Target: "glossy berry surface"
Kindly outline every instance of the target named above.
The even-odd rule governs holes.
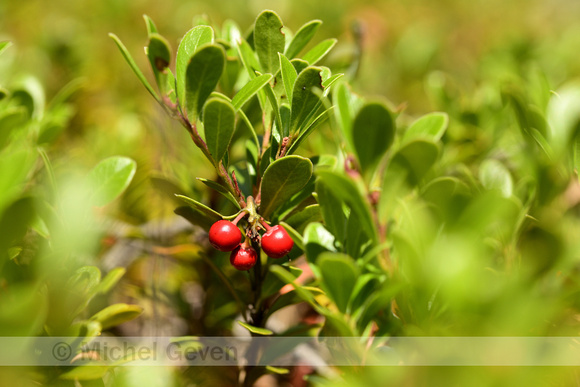
[[[269,230],[262,236],[261,243],[262,248],[267,255],[272,258],[280,258],[288,254],[291,250],[294,244],[293,240],[291,238],[283,227],[276,225]]]
[[[225,252],[234,250],[241,242],[242,235],[238,227],[228,220],[220,220],[212,225],[209,232],[209,240],[213,247],[221,251]]]
[[[236,269],[241,271],[248,270],[253,267],[256,263],[258,258],[257,253],[252,247],[246,248],[239,246],[234,250],[233,250],[230,256],[230,262]]]

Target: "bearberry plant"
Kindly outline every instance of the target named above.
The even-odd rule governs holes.
[[[371,361],[385,342],[379,339],[399,335],[435,335],[536,334],[566,320],[548,307],[575,280],[573,254],[564,247],[578,244],[564,238],[566,227],[578,230],[577,212],[578,124],[577,115],[563,113],[577,94],[570,92],[554,97],[540,71],[531,73],[517,87],[503,79],[486,80],[473,95],[461,95],[440,72],[428,75],[425,88],[440,111],[417,117],[385,100],[360,96],[343,78],[318,62],[334,47],[335,39],[309,44],[322,22],[313,20],[292,33],[273,11],[263,11],[245,34],[231,21],[218,28],[204,24],[195,26],[183,36],[175,55],[150,18],[145,17],[148,33],[146,52],[157,87],[150,84],[119,39],[111,34],[130,66],[159,105],[186,129],[192,140],[216,172],[217,180],[198,179],[224,198],[220,205],[211,207],[194,198],[178,195],[184,204],[174,212],[209,232],[210,249],[204,257],[237,304],[238,322],[253,335],[360,336],[360,348],[338,348],[332,353],[345,365],[353,355]],[[312,318],[281,332],[267,325],[270,318],[283,307],[304,302]],[[328,154],[313,145],[309,158],[298,155],[309,136],[326,120],[339,146]],[[265,372],[286,373],[273,367],[246,367],[241,378],[248,387]],[[368,381],[356,370],[342,381],[367,385],[381,384],[386,379],[370,371]],[[229,277],[241,274],[231,267],[244,272],[249,291],[240,293]],[[229,254],[229,264],[217,265],[222,253]],[[546,316],[536,313],[545,306]],[[507,325],[505,313],[513,315]]]

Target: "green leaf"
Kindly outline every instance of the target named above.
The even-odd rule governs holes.
[[[256,78],[256,71],[263,72],[261,67],[256,56],[249,43],[245,40],[241,40],[238,46],[238,53],[247,72],[251,79]]]
[[[331,76],[323,81],[322,84],[323,88],[325,89],[324,94],[325,96],[328,95],[331,86],[344,76],[344,74],[343,73],[339,73]]]
[[[316,302],[311,292],[295,283],[296,278],[289,272],[286,269],[279,265],[271,265],[269,271],[273,273],[285,283],[290,284],[294,287],[294,290],[299,297],[304,301],[311,305],[317,312],[323,315],[327,314],[326,309],[321,308]]]
[[[147,48],[147,55],[158,86],[161,93],[164,93],[167,83],[166,79],[167,75],[166,71],[171,61],[171,50],[169,44],[165,38],[158,34],[154,33],[150,35],[148,47]]]
[[[148,36],[150,36],[155,33],[158,33],[157,27],[153,21],[148,15],[144,14],[143,17],[146,24],[146,25]]]
[[[489,159],[481,163],[479,171],[479,177],[484,187],[489,190],[493,190],[495,189],[499,190],[504,197],[511,197],[513,189],[513,184],[511,176],[508,170],[499,160]]]
[[[296,231],[296,230],[286,223],[282,221],[278,224],[281,225],[286,230],[291,237],[295,244],[300,250],[304,250],[304,245],[302,235]]]
[[[121,52],[126,61],[134,72],[138,78],[145,87],[154,98],[158,101],[160,101],[159,97],[151,85],[147,80],[135,62],[128,50],[116,35],[112,33],[109,33],[109,37],[111,37]]]
[[[196,52],[187,66],[185,84],[185,107],[189,118],[198,117],[206,100],[215,89],[223,72],[225,65],[225,51],[221,46],[215,45],[205,45]]]
[[[144,311],[139,305],[130,305],[122,303],[119,303],[108,306],[91,317],[91,320],[97,321],[101,323],[102,329],[106,329],[134,319],[140,315]]]
[[[383,103],[377,102],[369,102],[364,105],[355,117],[352,127],[353,144],[362,170],[365,175],[372,173],[374,168],[392,144],[394,139],[395,131],[395,124],[391,113]]]
[[[358,275],[358,271],[352,258],[344,254],[336,253],[322,253],[318,258],[316,262],[321,274],[323,286],[327,295],[331,298],[342,313],[346,313],[350,297],[354,289]]]
[[[0,54],[1,54],[14,43],[10,42],[12,41],[3,41],[1,42],[0,43]]]
[[[291,59],[295,58],[310,41],[313,37],[322,23],[322,21],[318,20],[313,20],[303,25],[297,32],[286,50],[285,56]]]
[[[238,324],[245,328],[251,333],[252,333],[264,336],[268,336],[273,334],[274,333],[270,330],[265,328],[256,327],[238,320]]]
[[[270,366],[266,366],[266,371],[267,371],[271,373],[282,375],[285,375],[289,373],[290,372],[289,369]]]
[[[301,127],[314,112],[313,111],[319,104],[322,93],[322,79],[320,73],[320,69],[316,67],[308,67],[299,74],[295,82],[292,93],[291,118],[290,133],[293,134],[298,131]],[[317,88],[319,92],[314,92]]]
[[[295,81],[297,77],[297,73],[294,67],[290,61],[283,54],[279,54],[281,73],[282,78],[287,99],[288,99],[289,103],[292,103],[292,94]]]
[[[98,286],[98,292],[104,294],[108,293],[119,281],[125,273],[126,269],[121,267],[117,267],[109,271],[105,277],[102,280]]]
[[[306,228],[304,232],[303,242],[307,260],[311,264],[310,266],[316,277],[320,278],[320,272],[316,264],[318,257],[325,252],[336,252],[335,241],[335,237],[320,223],[310,223]]]
[[[417,185],[431,168],[437,160],[439,153],[439,146],[436,144],[430,141],[418,139],[419,140],[413,140],[405,145],[395,154],[390,163],[388,168],[401,168],[407,172],[407,179],[411,185]]]
[[[198,49],[201,46],[212,43],[214,38],[214,33],[212,28],[208,26],[196,26],[187,32],[180,42],[177,53],[176,62],[176,92],[181,105],[184,106],[186,83],[186,74],[188,65],[192,57]]]
[[[233,204],[238,208],[240,208],[240,204],[239,203],[232,194],[229,190],[219,183],[213,181],[197,177],[199,178],[195,178],[200,181],[205,185],[215,190],[220,193],[224,196]]]
[[[302,210],[298,212],[293,214],[284,221],[299,233],[304,231],[305,227],[309,224],[313,222],[317,222],[322,221],[322,215],[318,203],[313,205],[307,206]]]
[[[264,217],[268,219],[279,207],[307,184],[312,174],[313,166],[309,159],[298,156],[289,156],[278,159],[270,164],[264,173],[261,185],[261,195],[260,214]]]
[[[203,119],[205,135],[205,139],[209,150],[215,161],[216,165],[222,160],[227,151],[235,130],[235,110],[231,103],[219,98],[210,98],[204,106],[203,115]]]
[[[232,100],[232,104],[235,109],[238,110],[252,97],[261,89],[270,82],[272,78],[272,74],[265,74],[257,77],[253,79],[249,82],[236,93]]]
[[[212,209],[201,203],[195,200],[185,196],[181,195],[174,195],[186,203],[194,210],[198,213],[202,215],[208,221],[210,226],[217,221],[223,219],[222,215]]]
[[[310,65],[314,65],[320,60],[333,48],[337,41],[336,39],[332,38],[323,41],[307,52],[302,58],[303,60],[307,61]]]
[[[265,10],[256,19],[254,30],[254,46],[264,73],[276,74],[279,68],[278,52],[283,53],[285,46],[285,36],[281,30],[283,26],[282,22],[277,14],[273,11]]]
[[[350,209],[356,213],[361,224],[362,229],[375,245],[378,240],[377,233],[374,224],[369,204],[356,185],[352,180],[345,176],[336,172],[327,170],[321,170],[316,172],[320,180],[329,187],[334,188],[333,193],[336,197],[347,205]]]
[[[130,184],[136,171],[137,167],[136,162],[130,158],[118,156],[114,156],[101,161],[89,172],[89,181],[92,187],[91,198],[92,204],[96,206],[103,206],[109,203],[119,196]]]
[[[446,113],[439,112],[435,112],[423,116],[416,120],[406,131],[402,141],[407,142],[412,139],[419,138],[424,138],[436,142],[440,140],[448,126],[449,118]]]
[[[316,183],[316,192],[318,195],[318,200],[326,227],[341,243],[345,240],[346,222],[347,219],[343,210],[342,202],[335,196],[333,187],[327,185],[319,178]]]

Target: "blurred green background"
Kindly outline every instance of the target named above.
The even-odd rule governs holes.
[[[62,202],[79,196],[74,182],[103,158],[114,155],[126,155],[138,161],[137,173],[127,192],[115,202],[85,218],[69,220],[80,225],[78,237],[90,239],[88,245],[67,241],[63,249],[82,253],[75,264],[93,264],[106,271],[121,265],[129,270],[113,295],[97,298],[90,306],[92,313],[113,302],[135,303],[145,308],[139,319],[114,329],[116,334],[142,335],[229,334],[235,307],[227,295],[209,286],[216,278],[198,262],[204,243],[202,232],[187,238],[173,212],[175,204],[166,192],[183,192],[211,204],[215,200],[194,177],[215,178],[213,170],[190,141],[185,131],[167,117],[138,81],[107,34],[111,31],[121,38],[148,78],[152,80],[143,48],[148,40],[142,14],[148,14],[175,50],[182,35],[192,26],[195,17],[205,15],[218,25],[231,18],[244,30],[249,29],[261,9],[274,9],[293,31],[309,20],[320,19],[324,22],[314,42],[333,36],[340,40],[324,64],[339,71],[353,71],[352,62],[361,59],[352,82],[354,91],[363,95],[385,97],[395,106],[406,107],[400,121],[407,124],[419,115],[436,110],[447,111],[453,119],[445,141],[451,144],[444,162],[478,163],[493,143],[490,133],[501,120],[487,117],[482,113],[486,108],[491,115],[502,110],[500,91],[504,85],[526,85],[531,100],[545,109],[547,102],[533,92],[540,83],[554,91],[578,81],[580,74],[580,2],[563,0],[463,1],[458,0],[364,1],[192,1],[66,1],[0,0],[0,41],[9,40],[15,44],[0,56],[0,85],[10,89],[32,76],[43,86],[48,102],[69,82],[79,80],[81,87],[70,99],[70,121],[62,128],[63,132],[46,149],[63,192]],[[553,334],[577,335],[578,314],[570,308],[579,292],[576,285],[567,288],[565,303],[558,286],[548,281],[517,289],[520,283],[501,282],[514,298],[490,295],[493,317],[478,326],[480,315],[489,305],[477,305],[471,315],[469,298],[456,297],[454,292],[479,287],[465,278],[463,283],[441,290],[461,313],[455,315],[460,327],[434,324],[429,332],[427,320],[415,330],[432,334],[458,331],[465,334],[518,334],[531,327],[543,312],[560,322]],[[574,385],[576,370],[549,369],[544,372],[529,369],[495,370],[489,375],[478,369],[484,385],[519,385],[546,381],[550,385]],[[413,372],[392,369],[388,374],[372,371],[368,383],[389,375],[394,385],[462,385],[475,379],[468,369],[451,374],[439,369],[424,369]],[[568,251],[566,268],[574,272],[577,218],[570,216],[564,225],[559,223],[560,212],[554,210],[546,232],[539,237],[551,238],[556,227],[562,249]],[[199,246],[167,257],[151,248],[193,241]],[[198,380],[200,375],[180,375],[162,370],[150,372],[169,386],[172,380]],[[337,145],[325,143],[324,132],[313,135],[305,152],[332,149]],[[27,279],[43,277],[47,266],[33,264],[23,277]],[[520,315],[504,321],[502,312],[513,311],[512,301],[517,299]],[[43,187],[48,185],[48,177],[37,171],[34,182]],[[4,381],[21,380],[16,372],[0,373]],[[125,371],[129,386],[142,380],[131,371]],[[345,383],[354,385],[359,370],[354,370]],[[77,212],[74,198],[62,211]],[[514,160],[523,177],[525,158]],[[464,270],[480,279],[479,268],[468,267]],[[525,298],[529,289],[537,291],[536,298]],[[477,245],[462,250],[478,254]],[[553,306],[553,310],[537,310],[537,306]],[[362,54],[358,51],[357,36],[361,37]],[[549,326],[531,334],[547,333]],[[218,262],[225,262],[226,256],[217,256]],[[22,315],[33,314],[33,306]],[[499,214],[508,219],[508,211]],[[488,325],[502,321],[502,326]]]

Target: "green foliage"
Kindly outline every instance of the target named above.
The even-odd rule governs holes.
[[[192,4],[181,5],[178,12],[155,12],[158,25],[144,15],[146,35],[136,33],[131,9],[121,3],[95,11],[88,2],[85,14],[99,16],[99,26],[117,30],[128,46],[111,33],[114,44],[90,43],[87,16],[58,18],[71,7],[55,7],[57,26],[28,7],[21,8],[27,20],[43,20],[42,39],[32,40],[38,33],[11,16],[16,6],[7,3],[3,20],[17,42],[38,42],[15,54],[10,42],[0,42],[0,157],[0,335],[68,336],[72,341],[104,335],[177,335],[192,348],[201,345],[196,336],[231,336],[241,330],[252,336],[329,338],[346,335],[360,338],[359,344],[344,348],[330,341],[330,353],[343,364],[383,360],[386,338],[400,336],[573,336],[577,334],[579,195],[580,149],[577,78],[579,71],[573,48],[579,43],[571,12],[552,9],[552,19],[530,33],[521,16],[546,13],[537,5],[517,1],[484,8],[452,1],[442,8],[422,1],[400,7],[391,2],[352,6],[340,1],[323,9],[320,4],[288,3],[283,18],[321,17],[293,31],[274,10],[247,17],[247,5],[204,3],[211,16],[195,17],[193,26],[176,45],[175,35],[191,18]],[[66,367],[13,371],[24,380],[40,385],[146,385],[150,384],[251,385],[267,372],[281,384],[291,384],[304,368],[254,367],[148,368],[118,367],[99,358]],[[446,384],[525,385],[548,379],[555,385],[574,384],[567,369],[486,372],[447,367],[335,367],[330,373],[312,369],[307,382],[313,385],[421,385]],[[206,248],[206,232],[215,221],[243,216],[237,225],[261,257],[251,272],[237,272],[228,263],[228,254]],[[272,260],[259,252],[264,223],[283,226],[295,243],[287,257]],[[267,360],[295,351],[295,344],[243,353]],[[456,33],[451,47],[442,20],[468,12],[470,23],[455,23]],[[154,98],[149,104],[134,87],[140,81]],[[186,130],[181,133],[159,113],[175,118]],[[346,21],[361,15],[364,20],[343,31]],[[0,377],[6,384],[21,385],[2,370]],[[85,76],[56,91],[74,76]],[[123,56],[131,70],[119,68]],[[499,24],[497,14],[511,21]],[[116,45],[122,55],[110,56]]]

